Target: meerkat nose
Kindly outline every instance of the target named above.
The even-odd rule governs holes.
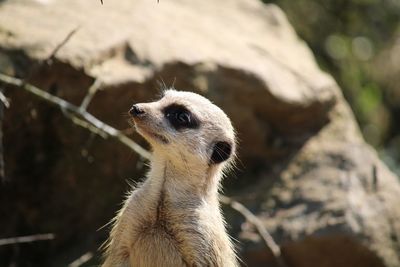
[[[134,117],[140,116],[141,115],[145,113],[142,109],[137,106],[139,105],[133,105],[129,111],[129,115],[130,114]]]

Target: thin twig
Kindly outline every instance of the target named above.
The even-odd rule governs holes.
[[[3,95],[3,91],[4,89],[0,86],[0,133],[0,182],[4,182],[6,181],[5,172],[4,156],[3,153],[4,153],[3,137],[2,129],[3,125],[2,125],[4,117],[4,110],[10,106],[10,104],[8,100],[4,94]]]
[[[0,101],[3,103],[6,108],[9,108],[10,107],[10,103],[2,91],[0,89]]]
[[[81,104],[80,108],[82,111],[86,111],[88,106],[93,98],[96,92],[97,92],[101,85],[101,83],[100,79],[96,79],[92,85],[90,87],[87,94],[83,100]]]
[[[100,1],[103,6],[103,0],[100,0]]]
[[[28,72],[23,81],[24,84],[28,82],[31,78],[41,70],[45,64],[50,65],[52,64],[55,57],[58,52],[73,36],[78,30],[79,26],[70,31],[64,38],[50,53],[45,59],[39,61],[34,63],[28,71]]]
[[[17,244],[22,243],[27,243],[39,241],[49,240],[53,240],[55,237],[55,235],[51,233],[47,233],[49,234],[41,234],[26,236],[15,237],[0,239],[0,246],[7,245]]]
[[[91,132],[102,137],[103,139],[107,139],[108,135],[107,133],[84,120],[69,112],[64,110],[63,112],[65,116],[66,116],[75,124],[90,131]]]
[[[78,267],[84,264],[93,258],[94,254],[92,252],[88,252],[84,254],[77,259],[73,261],[73,262],[68,265],[68,267]]]
[[[15,86],[21,88],[50,103],[57,107],[63,111],[66,111],[85,121],[98,129],[102,132],[108,137],[113,137],[133,150],[137,153],[142,157],[149,160],[151,156],[149,152],[145,149],[116,129],[108,125],[87,112],[82,110],[78,107],[70,103],[39,88],[23,81],[23,80],[6,75],[0,73],[0,82],[7,85]],[[100,135],[103,137],[105,135]]]
[[[229,206],[233,209],[237,211],[245,217],[247,221],[254,225],[268,248],[271,252],[275,258],[280,267],[288,267],[284,260],[282,256],[280,248],[266,229],[260,220],[249,210],[242,204],[228,197],[224,196],[220,196],[220,201],[224,204]]]
[[[52,51],[45,61],[46,63],[51,64],[52,60],[53,60],[60,49],[72,38],[75,33],[79,30],[80,26],[78,26],[69,32],[65,37]]]

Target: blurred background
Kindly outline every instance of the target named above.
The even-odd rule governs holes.
[[[400,169],[400,0],[303,0],[291,1],[229,0],[216,3],[211,0],[127,0],[113,1],[11,0],[0,0],[0,75],[0,117],[3,145],[0,151],[5,161],[0,186],[0,266],[98,266],[101,262],[100,245],[107,239],[110,228],[107,224],[121,206],[129,181],[139,181],[147,172],[146,161],[116,138],[95,130],[90,121],[20,87],[31,84],[78,107],[91,91],[93,98],[84,110],[133,139],[148,150],[148,145],[128,126],[126,112],[133,103],[154,100],[162,87],[174,85],[178,89],[192,90],[209,98],[228,114],[238,131],[240,159],[236,170],[224,180],[224,194],[241,203],[253,213],[280,247],[280,260],[266,245],[256,226],[228,204],[222,205],[230,234],[237,240],[238,252],[244,266],[313,267],[400,267],[400,184],[398,179]],[[32,236],[27,240],[12,239],[20,236]]]
[[[400,89],[398,83],[399,72],[400,30],[399,26],[400,16],[400,2],[393,0],[327,1],[312,1],[304,0],[294,1],[263,1],[267,3],[275,3],[283,9],[292,25],[300,37],[305,40],[315,55],[320,67],[332,75],[339,84],[356,117],[366,141],[378,150],[382,159],[399,175],[399,153],[400,149],[399,124]]]

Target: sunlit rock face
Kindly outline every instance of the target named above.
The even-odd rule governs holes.
[[[160,84],[201,93],[221,107],[232,119],[240,140],[237,171],[225,180],[226,193],[236,197],[256,214],[281,246],[283,255],[289,266],[349,267],[360,266],[399,266],[400,209],[399,204],[400,187],[397,178],[381,163],[376,154],[363,140],[351,112],[334,80],[319,69],[310,50],[297,36],[280,9],[273,5],[265,5],[255,0],[231,0],[223,1],[201,0],[156,1],[140,0],[101,1],[11,0],[0,3],[0,71],[20,77],[30,77],[28,81],[79,106],[92,82],[99,80],[102,86],[87,109],[96,117],[129,134],[140,143],[146,145],[138,135],[132,134],[125,115],[133,103],[153,100],[159,93]],[[115,141],[99,137],[73,124],[57,109],[16,88],[6,88],[5,94],[11,99],[11,106],[6,110],[3,124],[6,173],[9,182],[0,186],[1,214],[5,214],[0,222],[5,237],[36,233],[51,232],[56,234],[55,241],[38,243],[33,247],[22,247],[17,251],[10,247],[0,247],[1,266],[16,262],[21,265],[32,263],[38,266],[65,265],[87,251],[95,251],[108,234],[108,228],[96,231],[113,217],[128,188],[127,180],[141,180],[147,167],[133,152]],[[239,239],[238,252],[249,266],[274,266],[274,261],[255,229],[238,214],[225,207],[229,228],[235,238]],[[38,62],[48,57],[70,32],[77,28],[77,32],[58,52],[52,64],[35,68]]]

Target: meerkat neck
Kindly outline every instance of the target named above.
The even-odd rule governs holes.
[[[219,183],[221,176],[221,172],[218,170],[207,165],[203,166],[195,165],[197,166],[192,166],[188,161],[181,164],[177,163],[161,154],[154,153],[151,162],[151,169],[148,175],[148,181],[154,189],[162,190],[161,189],[168,191],[166,192],[177,200],[182,196],[187,196],[211,199],[217,199]]]

